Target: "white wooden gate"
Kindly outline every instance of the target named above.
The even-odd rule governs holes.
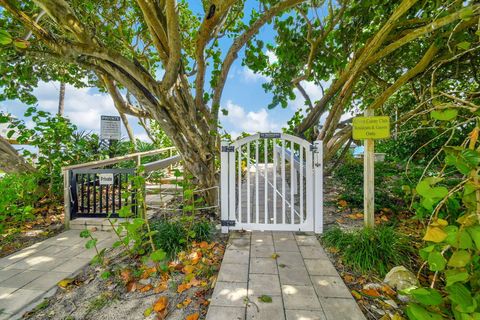
[[[222,142],[221,151],[221,210],[222,232],[226,233],[230,230],[270,230],[293,231],[313,231],[317,233],[322,233],[323,227],[323,166],[322,141],[316,141],[312,144],[305,140],[298,137],[282,133],[259,133],[238,140],[232,143]]]

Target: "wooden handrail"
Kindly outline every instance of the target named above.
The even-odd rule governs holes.
[[[89,169],[107,165],[114,164],[121,161],[137,159],[146,156],[150,156],[159,154],[167,151],[174,150],[176,147],[170,147],[142,152],[133,153],[128,155],[121,156],[103,160],[88,162],[86,163],[67,166],[62,168],[63,171],[81,168],[85,169]]]

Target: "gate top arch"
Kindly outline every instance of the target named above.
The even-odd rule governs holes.
[[[302,138],[292,135],[284,133],[277,133],[269,132],[267,133],[258,133],[245,137],[239,139],[234,141],[230,145],[236,148],[253,141],[266,138],[275,139],[281,139],[291,141],[308,149],[312,144],[306,140]]]

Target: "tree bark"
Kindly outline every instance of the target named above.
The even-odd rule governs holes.
[[[36,171],[34,167],[27,163],[10,144],[6,139],[0,136],[0,169],[7,173],[31,173]]]
[[[125,128],[129,137],[129,139],[132,144],[133,150],[131,151],[135,151],[136,149],[136,142],[134,134],[132,129],[126,116],[123,112],[119,111],[119,114],[121,118]]]
[[[65,98],[65,94],[66,84],[63,82],[60,83],[59,99],[58,112],[57,114],[62,117],[64,116]]]

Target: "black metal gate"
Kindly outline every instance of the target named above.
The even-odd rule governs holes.
[[[72,219],[83,217],[99,218],[104,217],[118,217],[118,212],[123,206],[131,205],[132,213],[136,214],[137,210],[136,201],[136,193],[133,187],[131,179],[135,174],[135,169],[78,169],[70,171],[70,179],[71,205],[70,214]],[[128,193],[128,196],[124,196]]]

